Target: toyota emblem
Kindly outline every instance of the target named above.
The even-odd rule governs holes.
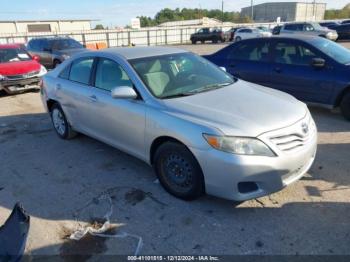
[[[309,127],[307,123],[302,123],[302,131],[305,135],[306,134],[309,132]]]

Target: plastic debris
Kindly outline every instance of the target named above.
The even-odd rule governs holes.
[[[20,203],[16,203],[13,209],[11,214],[2,227],[0,227],[0,261],[20,261],[22,256],[24,252],[30,225],[30,217],[26,213]]]
[[[97,228],[89,227],[83,228],[81,227],[70,235],[69,239],[78,241],[83,238],[87,234],[91,234],[89,235],[107,238],[124,238],[129,237],[138,240],[138,242],[134,254],[136,257],[140,252],[143,245],[143,241],[142,237],[136,235],[123,232],[112,234],[105,234],[111,227],[110,218],[113,213],[113,205],[112,198],[107,194],[103,194],[96,198],[95,198],[87,203],[87,204],[80,209],[76,215],[76,220],[78,223],[78,217],[80,212],[85,209],[92,204],[96,204],[103,200],[107,200],[109,204],[109,209],[104,216],[105,222],[101,227]]]

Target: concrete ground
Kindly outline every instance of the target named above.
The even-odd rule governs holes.
[[[273,195],[241,203],[236,203],[207,196],[192,202],[185,202],[168,195],[157,182],[152,169],[142,162],[120,151],[93,139],[82,135],[71,141],[60,140],[52,129],[49,117],[43,110],[39,94],[33,92],[12,96],[0,95],[0,225],[6,220],[16,202],[20,201],[31,216],[31,224],[26,253],[30,255],[55,255],[81,254],[80,260],[84,261],[98,254],[134,254],[138,239],[130,238],[107,239],[91,236],[77,242],[68,240],[67,236],[81,225],[89,224],[96,227],[110,207],[106,198],[112,200],[113,211],[111,222],[116,224],[113,230],[118,233],[125,232],[142,237],[143,245],[140,254],[200,254],[223,255],[231,254],[334,255],[350,255],[350,122],[345,121],[340,114],[317,108],[310,108],[319,130],[318,153],[313,166],[306,176],[296,183]],[[219,45],[184,46],[198,53],[210,53],[223,47]]]

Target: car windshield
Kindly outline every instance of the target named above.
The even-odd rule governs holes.
[[[314,28],[316,30],[324,30],[324,28],[318,23],[311,23],[311,24]]]
[[[319,38],[312,41],[312,44],[321,51],[329,56],[338,62],[342,64],[346,64],[346,65],[350,64],[350,51],[346,48],[341,45],[329,40],[321,38]]]
[[[19,48],[6,48],[4,49],[0,49],[0,63],[16,62],[21,61],[25,61],[32,60],[32,59],[28,53],[23,49]]]
[[[77,49],[84,48],[82,44],[81,44],[77,41],[76,40],[67,38],[68,39],[51,40],[51,45],[53,50],[58,50],[73,49]]]
[[[198,93],[205,92],[224,87],[235,82],[235,79],[230,75],[204,58],[191,53],[181,53],[175,54],[135,59],[129,61],[142,80],[155,97],[162,99],[193,95]]]

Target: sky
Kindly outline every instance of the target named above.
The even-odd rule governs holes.
[[[34,20],[57,19],[89,19],[100,20],[92,23],[95,24],[100,23],[110,27],[120,26],[124,26],[130,23],[130,19],[140,15],[153,17],[160,10],[164,8],[185,8],[221,9],[221,0],[78,0],[14,0],[13,2],[9,0],[1,0],[0,20]],[[241,8],[250,5],[250,0],[224,0],[224,7],[225,11],[240,11]],[[343,8],[350,0],[323,0],[320,2],[327,3],[327,9],[335,8]],[[258,4],[268,2],[288,2],[288,0],[254,0],[254,4]],[[300,2],[312,2],[312,0],[300,0]]]

